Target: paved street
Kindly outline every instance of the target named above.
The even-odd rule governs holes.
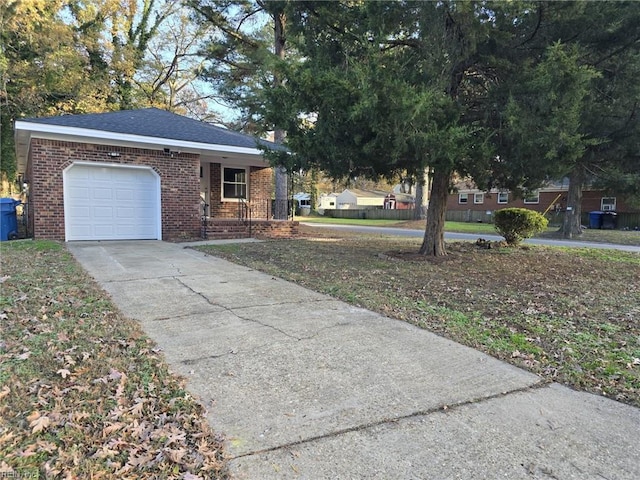
[[[390,235],[394,236],[423,238],[425,232],[420,230],[386,227],[377,227],[350,225],[324,224],[308,222],[302,222],[303,225],[316,228],[326,228],[371,234]],[[610,249],[640,253],[640,232],[638,232],[638,240],[639,244],[637,246],[590,242],[563,240],[540,239],[534,238],[525,240],[524,244],[560,246],[582,248]],[[445,240],[461,240],[474,241],[481,237],[486,240],[497,241],[503,240],[503,237],[497,235],[445,232]]]

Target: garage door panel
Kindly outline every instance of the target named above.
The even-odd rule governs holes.
[[[99,206],[91,208],[92,216],[96,222],[105,223],[110,223],[113,218],[113,208],[109,206]]]
[[[66,235],[69,240],[159,239],[159,178],[149,169],[75,164],[66,171],[64,179]]]
[[[71,186],[67,189],[67,193],[70,199],[85,199],[90,195],[90,191],[87,187],[75,186]]]
[[[115,230],[113,225],[107,224],[101,224],[97,225],[94,225],[92,230],[94,235],[98,237],[102,237],[102,239],[111,239],[114,235]]]
[[[118,207],[116,211],[116,213],[118,220],[127,219],[135,219],[136,217],[136,211],[137,210],[132,207]]]
[[[141,220],[148,219],[155,210],[153,207],[141,207],[136,209],[137,220]]]
[[[113,191],[111,188],[99,187],[92,190],[92,194],[91,197],[96,200],[111,200],[113,196]]]
[[[70,209],[68,214],[69,214],[76,218],[81,219],[83,218],[86,219],[91,217],[91,208],[87,206],[71,206]]]
[[[133,202],[135,199],[135,192],[133,189],[127,188],[118,188],[115,192],[115,199],[119,201]]]

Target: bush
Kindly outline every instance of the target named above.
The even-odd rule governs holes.
[[[499,234],[504,237],[508,245],[515,246],[524,240],[546,229],[548,221],[544,216],[537,212],[523,208],[507,208],[496,211],[494,217],[495,227]]]

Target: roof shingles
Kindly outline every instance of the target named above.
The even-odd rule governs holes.
[[[128,110],[91,114],[69,115],[50,117],[21,119],[25,122],[126,134],[207,144],[227,145],[236,147],[255,148],[261,145],[275,149],[283,148],[274,143],[229,130],[156,108],[145,108],[147,109]]]

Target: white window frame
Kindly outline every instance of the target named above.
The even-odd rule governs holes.
[[[229,202],[239,202],[242,200],[248,200],[249,196],[249,178],[250,172],[248,167],[234,166],[221,166],[221,197],[222,201]],[[225,181],[225,169],[244,170],[245,174],[245,196],[241,198],[237,197],[225,197],[225,183],[230,183]]]
[[[601,200],[601,211],[615,211],[616,209],[616,203],[617,205],[616,197],[602,197]],[[614,200],[611,202],[606,202],[605,204],[605,200]],[[607,208],[604,207],[606,206]]]
[[[458,198],[458,204],[468,204],[468,194],[466,193],[459,193]],[[464,202],[463,200],[464,198]]]
[[[497,203],[500,204],[508,204],[509,200],[509,192],[498,192],[497,195]],[[506,199],[505,200],[501,200],[501,195],[506,195]]]
[[[476,204],[483,204],[484,202],[484,193],[482,192],[478,193],[474,193],[473,196],[473,203]]]
[[[529,197],[525,196],[523,199],[524,204],[539,204],[540,195],[539,191],[534,191],[536,192],[531,192],[529,193]],[[535,195],[535,201],[533,198]]]

